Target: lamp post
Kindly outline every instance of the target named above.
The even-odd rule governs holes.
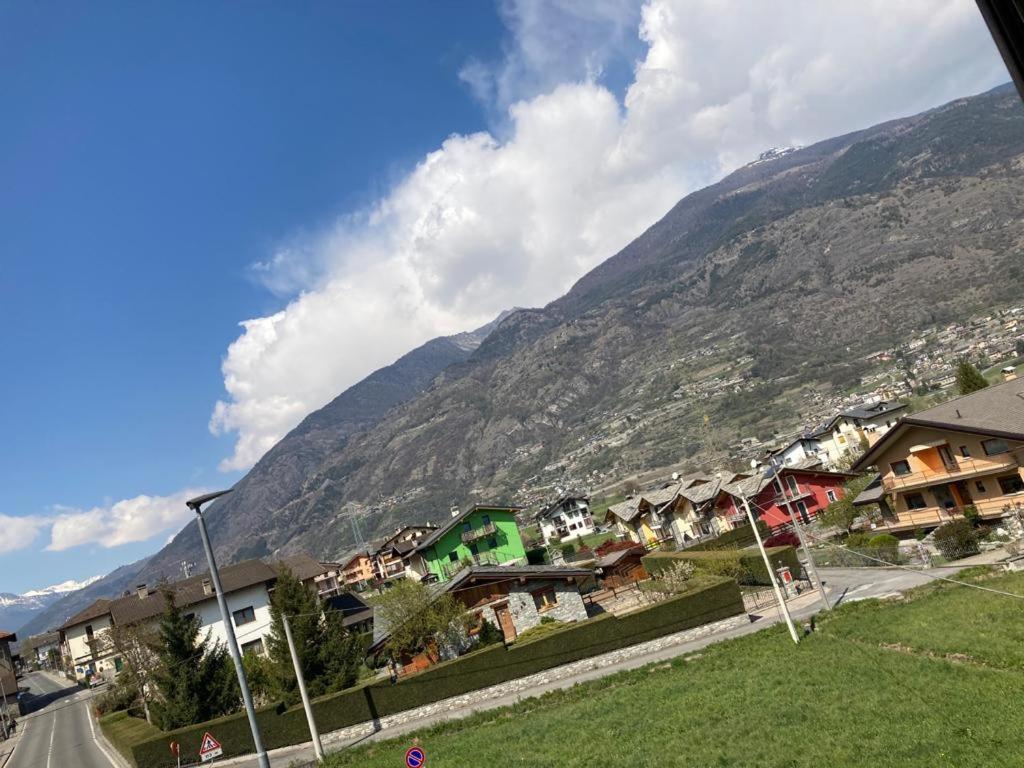
[[[270,768],[269,759],[263,745],[255,710],[244,669],[231,618],[201,508],[205,504],[230,492],[230,489],[209,493],[186,501],[186,505],[196,514],[199,531],[208,562],[211,576],[227,638],[227,643],[236,671],[250,727],[259,768]]]

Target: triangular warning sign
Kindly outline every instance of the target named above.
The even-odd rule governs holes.
[[[208,732],[204,734],[199,754],[202,759],[205,760],[218,756],[222,754],[221,744]]]

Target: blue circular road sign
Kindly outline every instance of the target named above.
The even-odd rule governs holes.
[[[423,749],[419,747],[412,747],[406,751],[405,761],[407,768],[422,768],[425,764],[425,753]]]

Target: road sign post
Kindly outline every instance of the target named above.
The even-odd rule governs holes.
[[[203,763],[207,762],[223,754],[222,745],[208,732],[204,733],[199,755]]]
[[[171,752],[177,759],[177,768],[181,768],[180,746],[178,742],[172,741],[169,746]]]

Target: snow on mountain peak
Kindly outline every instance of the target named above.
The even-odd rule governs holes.
[[[79,590],[90,585],[100,579],[103,575],[97,575],[81,581],[70,580],[54,585],[35,590],[31,590],[23,593],[22,597],[37,597],[53,595],[61,595]]]

